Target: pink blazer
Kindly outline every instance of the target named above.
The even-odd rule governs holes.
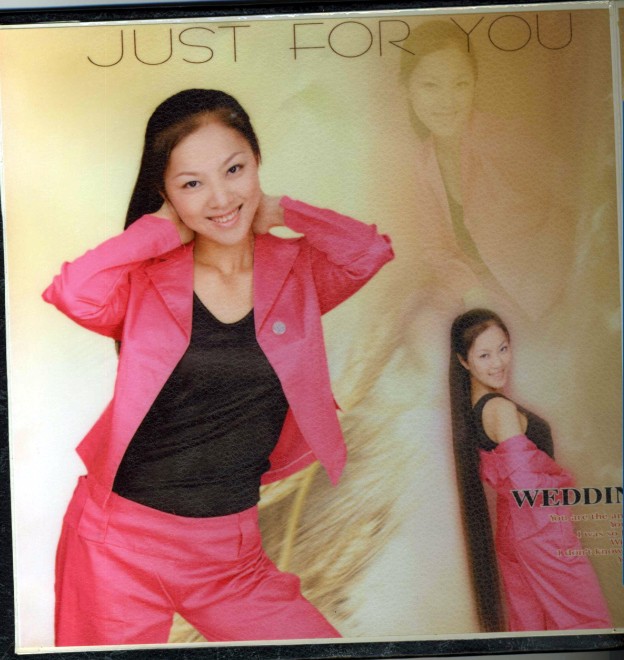
[[[378,234],[376,228],[339,214],[282,197],[286,226],[305,236],[287,240],[268,234],[255,237],[253,287],[255,325],[258,342],[278,375],[290,406],[278,443],[270,458],[272,466],[263,479],[263,484],[286,477],[318,459],[336,484],[345,464],[346,451],[331,390],[320,316],[356,292],[393,256],[389,238]],[[131,438],[189,344],[192,320],[193,244],[181,245],[178,233],[170,221],[147,214],[121,233],[70,263],[66,263],[42,296],[81,326],[122,342],[113,399],[77,449],[91,476],[109,493],[120,463]]]
[[[481,479],[489,484],[497,493],[497,543],[508,543],[515,544],[520,540],[538,534],[541,530],[551,528],[550,517],[558,506],[542,507],[542,493],[538,494],[534,508],[525,503],[521,508],[515,500],[511,490],[528,490],[555,489],[574,486],[572,477],[547,454],[539,449],[530,439],[523,435],[517,435],[501,443],[491,452],[480,450],[481,461],[480,466]],[[509,524],[511,515],[513,524]]]

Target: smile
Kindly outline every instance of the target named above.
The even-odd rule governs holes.
[[[217,216],[209,216],[208,218],[210,221],[220,225],[232,224],[238,216],[241,206],[240,206],[226,214]]]

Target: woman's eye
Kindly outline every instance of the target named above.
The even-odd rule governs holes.
[[[232,166],[227,170],[229,172],[227,173],[233,174],[241,170],[243,165],[237,164]]]
[[[501,352],[507,352],[508,348],[508,346],[505,346],[501,347]]]
[[[195,180],[193,180],[185,183],[183,187],[188,188],[196,188],[200,185],[199,181]]]

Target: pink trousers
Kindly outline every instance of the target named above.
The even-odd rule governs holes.
[[[301,594],[298,576],[278,571],[262,549],[256,507],[237,514],[213,518],[186,518],[157,511],[112,494],[105,505],[103,494],[90,478],[81,477],[65,517],[56,560],[56,608],[55,625],[57,646],[78,646],[167,643],[174,612],[178,612],[210,641],[334,638],[341,636]]]

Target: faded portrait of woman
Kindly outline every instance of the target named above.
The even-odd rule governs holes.
[[[473,51],[469,50],[465,34],[451,21],[431,21],[418,26],[402,44],[400,75],[409,99],[411,122],[418,138],[415,159],[418,204],[415,220],[419,225],[427,260],[438,280],[436,284],[467,305],[493,300],[534,319],[541,317],[561,296],[571,264],[574,233],[570,226],[575,220],[566,198],[565,169],[530,133],[520,122],[502,119],[475,109],[475,89],[478,77],[478,63]]]
[[[455,20],[428,20],[416,26],[401,46],[399,78],[404,90],[414,139],[414,230],[429,272],[429,301],[419,292],[411,306],[409,341],[421,360],[432,361],[431,343],[418,340],[422,328],[433,336],[438,320],[447,323],[467,308],[486,305],[514,318],[521,351],[530,351],[525,379],[557,405],[562,418],[573,420],[565,411],[586,406],[586,418],[569,423],[581,446],[598,423],[602,426],[617,397],[599,378],[588,392],[583,379],[596,380],[596,373],[615,373],[607,366],[618,339],[618,297],[608,283],[617,270],[613,145],[609,121],[611,101],[608,66],[593,59],[593,75],[581,56],[581,39],[594,44],[608,24],[580,25],[577,14],[555,13],[552,17],[536,16],[532,42],[521,52],[497,48],[504,24],[500,17],[481,27],[482,18],[475,22],[470,36]],[[545,368],[556,345],[559,363],[573,369],[578,378],[562,380],[561,372]],[[509,17],[508,35],[512,34],[520,19]],[[438,341],[436,356],[445,355],[442,343]],[[587,125],[586,116],[595,116],[597,122]],[[620,433],[617,423],[607,433]],[[442,367],[443,358],[433,368]]]

